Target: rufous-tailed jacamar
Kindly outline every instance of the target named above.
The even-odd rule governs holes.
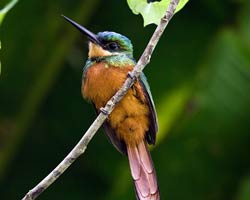
[[[120,152],[128,156],[131,172],[134,182],[137,199],[142,200],[159,200],[160,198],[156,175],[151,157],[148,149],[147,144],[155,144],[158,127],[157,118],[154,104],[148,83],[143,72],[140,77],[128,91],[124,98],[119,102],[113,111],[109,116],[103,126],[106,134],[111,142],[116,148]],[[94,104],[97,114],[103,106],[104,107],[107,102],[119,89],[127,78],[128,72],[132,70],[136,63],[133,57],[133,48],[130,40],[126,37],[118,33],[105,31],[95,34],[68,18],[64,16],[63,17],[69,22],[89,38],[89,46],[88,59],[83,69],[82,87],[81,88],[83,96]]]

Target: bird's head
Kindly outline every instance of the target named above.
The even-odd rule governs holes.
[[[132,57],[133,55],[133,47],[131,41],[126,37],[120,34],[119,33],[106,31],[95,34],[90,31],[89,30],[70,19],[64,16],[63,17],[74,26],[81,32],[88,37],[89,41],[89,58],[102,57],[116,55],[126,54]]]

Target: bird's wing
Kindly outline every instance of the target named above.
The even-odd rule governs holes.
[[[126,143],[125,145],[124,141],[119,140],[116,136],[114,129],[112,128],[108,122],[104,122],[103,126],[105,134],[106,134],[109,140],[118,151],[123,154],[127,154]]]
[[[140,83],[143,88],[144,94],[147,100],[150,112],[150,125],[149,130],[146,135],[147,142],[150,144],[155,144],[156,140],[156,134],[158,131],[158,121],[156,113],[156,111],[154,103],[150,89],[150,88],[145,75],[142,73],[139,80],[140,80]]]
[[[102,126],[104,129],[104,131],[108,139],[119,152],[126,155],[127,153],[127,151],[125,143],[117,138],[117,137],[114,130],[107,121],[105,121]],[[96,114],[98,115],[100,111],[97,110],[94,104],[93,105],[95,109]]]

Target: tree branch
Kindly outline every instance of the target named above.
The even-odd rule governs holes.
[[[169,5],[165,14],[161,20],[142,55],[132,71],[128,75],[128,77],[123,85],[115,95],[109,100],[104,108],[102,108],[100,113],[92,124],[78,143],[73,149],[55,169],[48,175],[37,185],[26,194],[22,200],[33,200],[37,197],[53,183],[67,169],[80,155],[84,153],[86,149],[88,144],[91,140],[97,131],[101,126],[107,118],[119,101],[124,97],[128,90],[134,83],[140,75],[142,71],[145,67],[150,61],[151,56],[159,40],[170,20],[174,14],[176,8],[180,0],[171,0]]]

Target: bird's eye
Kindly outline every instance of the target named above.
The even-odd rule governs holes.
[[[112,42],[108,43],[108,48],[111,50],[118,50],[119,49],[119,45],[115,42]]]

